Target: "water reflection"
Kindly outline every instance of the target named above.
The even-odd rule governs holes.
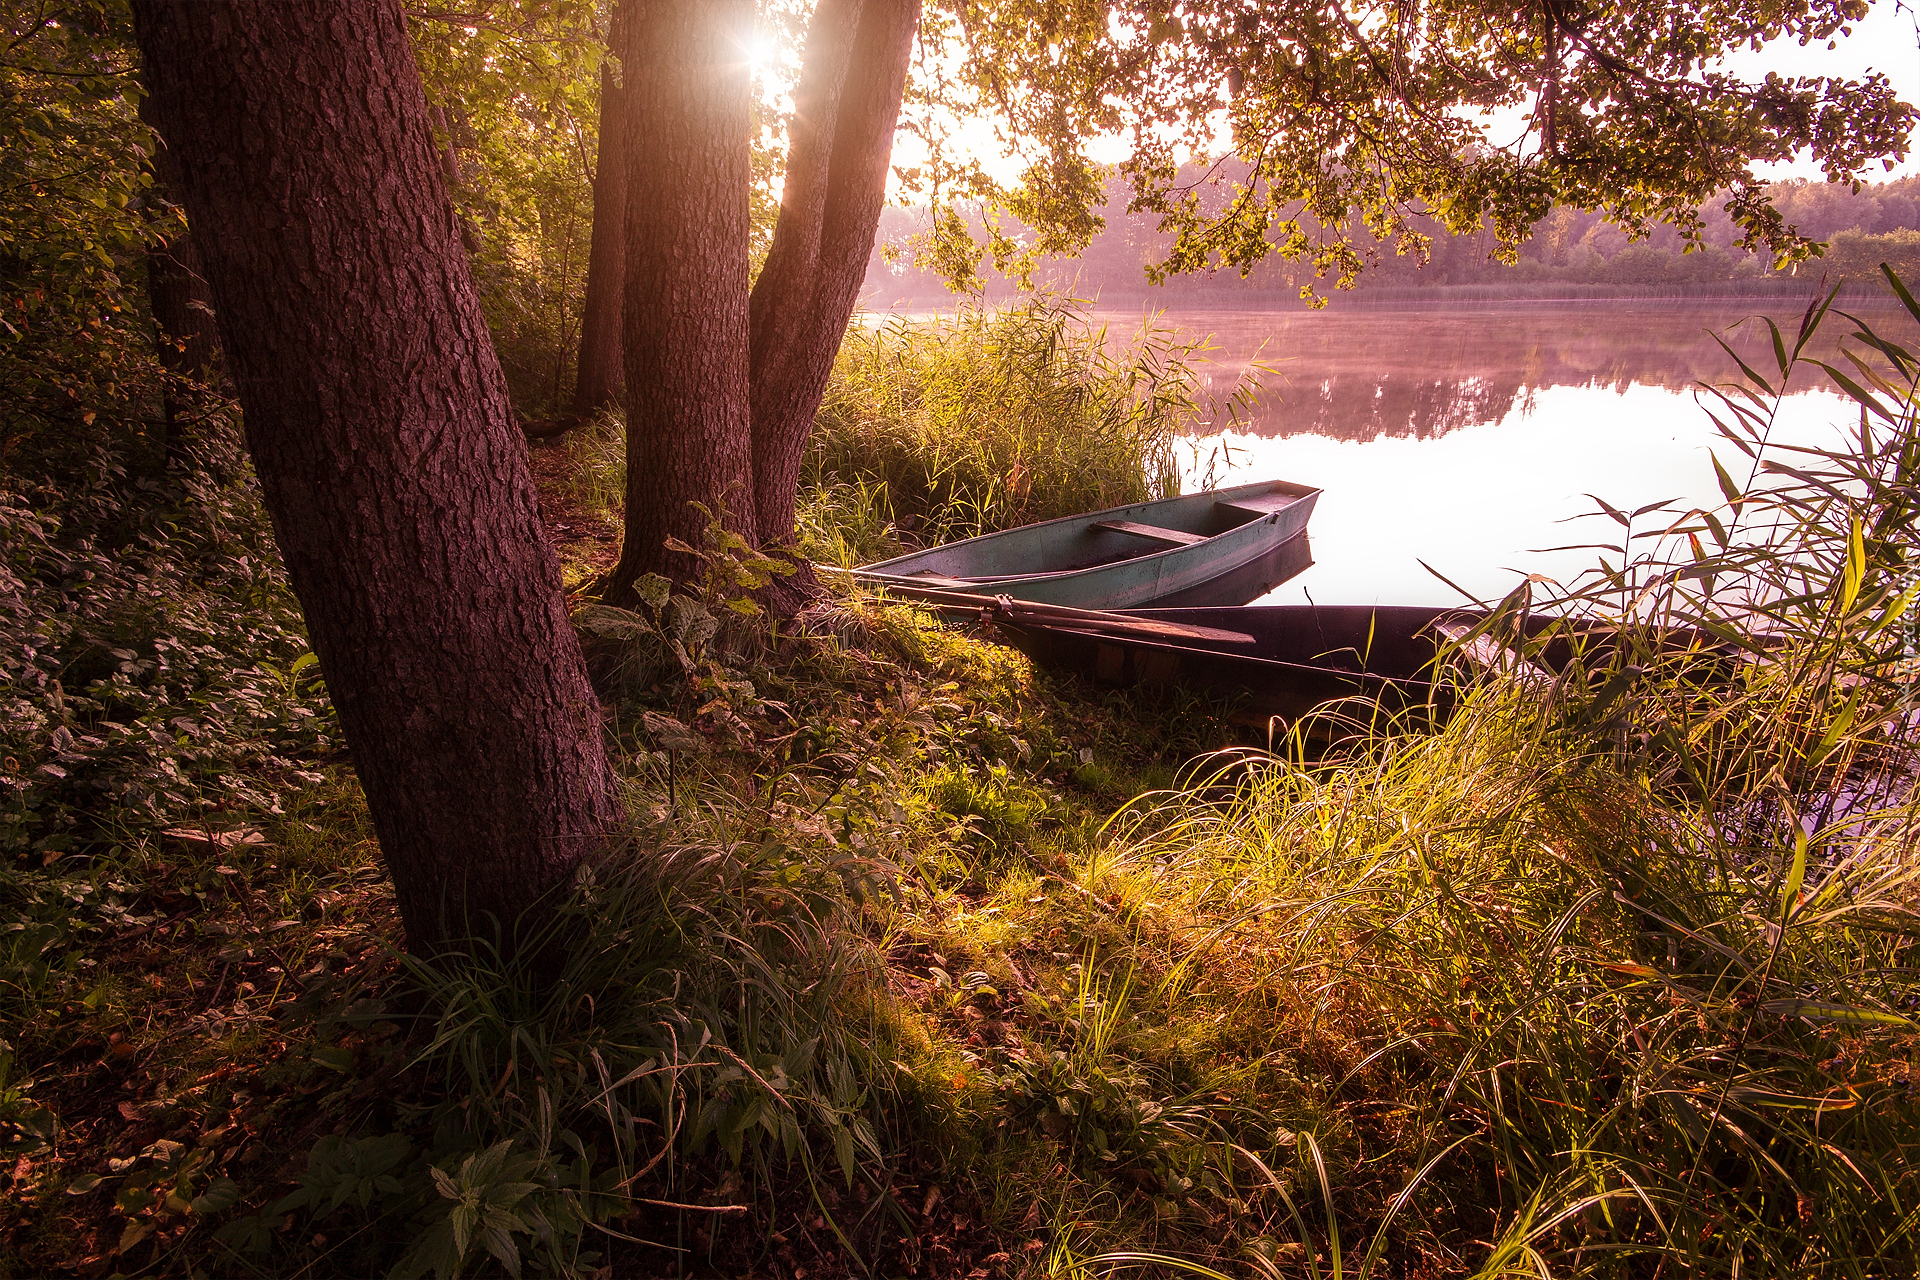
[[[1763,323],[1749,320],[1762,306],[1792,339],[1800,313],[1755,300],[1711,305],[1659,305],[1636,301],[1594,301],[1577,305],[1517,303],[1432,309],[1259,312],[1169,311],[1160,322],[1214,337],[1215,386],[1229,386],[1254,358],[1270,366],[1263,395],[1242,426],[1261,438],[1317,435],[1339,440],[1431,439],[1468,427],[1492,424],[1534,407],[1537,392],[1557,387],[1600,388],[1622,393],[1634,386],[1689,393],[1701,382],[1724,382],[1738,371],[1712,335],[1718,333],[1755,367],[1774,368],[1770,337]],[[1834,362],[1839,338],[1853,327],[1835,317],[1827,321],[1813,355]],[[1807,365],[1795,375],[1794,390],[1834,391],[1825,375]],[[1113,333],[1127,333],[1137,314],[1105,314]]]
[[[1725,333],[1762,303],[1657,307],[1641,302],[1597,302],[1580,305],[1306,313],[1178,312],[1161,318],[1188,331],[1214,334],[1216,375],[1229,382],[1255,356],[1276,367],[1275,391],[1242,427],[1192,439],[1187,486],[1283,478],[1323,488],[1312,526],[1315,564],[1267,598],[1272,603],[1455,605],[1462,597],[1433,570],[1474,597],[1497,599],[1530,573],[1569,583],[1596,562],[1593,549],[1547,550],[1568,544],[1617,541],[1618,526],[1580,517],[1596,509],[1595,493],[1624,510],[1671,500],[1680,510],[1721,502],[1708,452],[1716,451],[1743,476],[1745,462],[1719,437],[1693,394],[1699,382],[1727,382],[1738,370],[1709,332]],[[1775,424],[1775,444],[1833,444],[1858,411],[1815,368],[1801,366]],[[1749,324],[1728,339],[1756,367],[1774,367],[1766,327]],[[1877,311],[1865,317],[1888,337],[1909,340],[1912,320]],[[1834,316],[1813,354],[1833,362],[1836,342],[1853,327]],[[1792,336],[1800,316],[1782,310],[1773,317]],[[1116,314],[1109,331],[1128,328]]]

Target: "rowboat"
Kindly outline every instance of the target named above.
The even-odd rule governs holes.
[[[1605,648],[1623,643],[1621,635],[1605,625],[1535,613],[1517,621],[1530,639],[1524,654],[1490,634],[1475,635],[1475,626],[1489,616],[1481,610],[1437,606],[1284,606],[1131,610],[1111,615],[1217,634],[1193,636],[1093,629],[1070,620],[1000,614],[995,620],[1002,636],[1042,665],[1075,672],[1101,683],[1122,686],[1179,683],[1224,696],[1244,696],[1248,714],[1292,720],[1330,701],[1360,697],[1394,711],[1426,706],[1441,716],[1452,706],[1459,681],[1444,678],[1438,659],[1444,650],[1458,655],[1470,669],[1498,671],[1526,682],[1546,683],[1584,652],[1590,661]],[[1715,636],[1676,627],[1654,638],[1661,653],[1703,656],[1699,671],[1725,673],[1741,656]]]
[[[1035,618],[996,618],[998,633],[1041,665],[1077,673],[1103,684],[1124,686],[1178,683],[1224,696],[1246,695],[1249,714],[1293,719],[1328,701],[1359,697],[1396,709],[1449,700],[1436,676],[1435,661],[1444,642],[1434,624],[1477,619],[1472,611],[1428,607],[1291,605],[1235,608],[1144,609],[1118,615],[1251,636],[1251,643],[1094,632],[1066,622]]]
[[[1320,490],[1280,481],[1268,481],[1056,519],[969,539],[863,566],[855,574],[869,583],[965,592],[1088,609],[1244,604],[1308,563],[1302,537]]]

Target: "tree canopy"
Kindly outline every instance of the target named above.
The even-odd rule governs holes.
[[[1832,182],[1854,183],[1875,162],[1904,158],[1916,114],[1882,76],[1737,78],[1719,65],[1728,53],[1778,40],[1824,41],[1846,33],[1869,12],[1865,0],[1524,0],[1382,0],[1168,3],[1164,0],[949,0],[927,38],[957,40],[964,51],[954,76],[917,82],[924,108],[997,114],[1029,163],[1018,184],[998,184],[968,159],[938,150],[921,183],[943,210],[936,252],[952,276],[966,276],[988,247],[1002,266],[1082,246],[1098,226],[1102,171],[1089,152],[1094,139],[1119,138],[1129,149],[1118,169],[1132,183],[1132,209],[1158,213],[1177,237],[1154,275],[1223,267],[1246,269],[1272,253],[1311,258],[1322,273],[1349,279],[1364,263],[1354,238],[1387,240],[1401,253],[1424,254],[1427,240],[1410,222],[1420,212],[1457,232],[1489,224],[1506,256],[1558,205],[1598,211],[1634,235],[1664,222],[1696,235],[1701,202],[1723,191],[1745,241],[1791,259],[1813,250],[1770,205],[1752,166],[1810,152]],[[999,231],[984,245],[969,243],[957,205],[980,200],[1013,213],[1033,232],[1021,242]],[[1519,120],[1503,141],[1495,121]]]

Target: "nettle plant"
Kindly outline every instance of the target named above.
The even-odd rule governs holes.
[[[668,578],[647,573],[634,583],[642,610],[631,611],[595,602],[579,610],[574,618],[587,643],[589,662],[597,684],[615,694],[657,693],[669,699],[680,716],[650,715],[647,722],[666,750],[699,749],[688,726],[700,721],[745,741],[752,733],[741,717],[773,705],[758,697],[752,677],[739,664],[767,639],[766,615],[754,593],[797,570],[793,562],[762,554],[714,517],[709,522],[705,549],[669,538],[668,549],[697,560],[702,570],[688,592],[676,592]]]
[[[64,492],[0,493],[0,725],[0,849],[47,863],[72,850],[135,841],[144,833],[185,819],[221,823],[221,813],[276,812],[286,791],[318,780],[309,763],[338,747],[337,729],[262,509],[240,463],[232,441],[210,439],[198,446],[198,464],[163,482],[132,479],[116,458],[102,454],[90,475]]]

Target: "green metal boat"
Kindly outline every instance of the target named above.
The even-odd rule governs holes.
[[[1289,554],[1289,547],[1305,548],[1303,535],[1320,490],[1281,481],[1267,481],[1057,519],[969,539],[860,567],[856,575],[874,583],[950,590],[1090,609],[1245,604],[1305,565],[1302,554]]]

